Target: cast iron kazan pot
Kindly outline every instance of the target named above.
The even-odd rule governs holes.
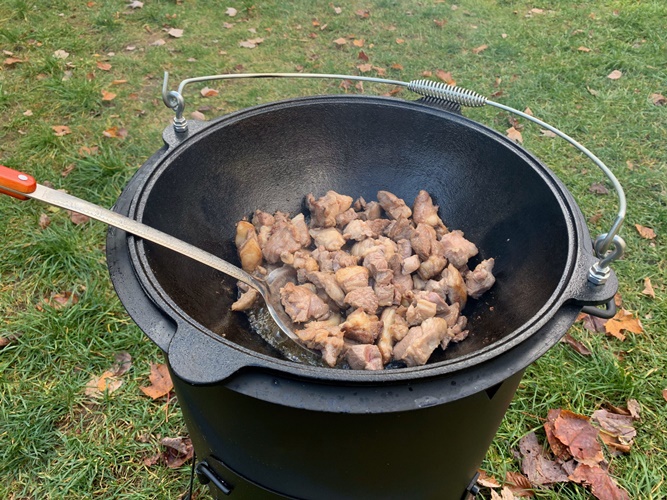
[[[506,137],[443,106],[383,97],[333,95],[292,99],[253,107],[207,122],[184,122],[181,93],[175,126],[164,131],[164,146],[141,167],[118,199],[115,210],[238,264],[234,243],[235,223],[258,208],[266,211],[303,212],[305,194],[320,196],[330,189],[356,198],[375,199],[378,190],[388,190],[411,203],[421,188],[429,191],[448,226],[462,230],[481,250],[477,259],[494,258],[497,282],[488,294],[466,306],[470,338],[443,351],[437,350],[425,366],[370,372],[325,368],[288,361],[253,332],[244,314],[229,311],[237,294],[235,280],[174,252],[112,228],[108,234],[108,265],[117,294],[134,321],[164,352],[196,454],[198,475],[216,498],[263,499],[459,499],[476,494],[475,475],[526,368],[560,339],[585,305],[588,312],[606,313],[590,306],[611,302],[618,283],[611,271],[596,282],[590,276],[599,261],[579,208],[566,188],[543,163]]]

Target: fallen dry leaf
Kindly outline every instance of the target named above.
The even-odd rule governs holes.
[[[134,0],[126,7],[134,9],[139,9],[143,8],[144,3],[138,0]]]
[[[656,235],[655,231],[651,228],[643,226],[639,224],[635,224],[635,227],[641,237],[645,239],[655,239],[657,235]]]
[[[357,65],[357,68],[363,73],[370,71],[372,69],[372,65],[368,63],[363,63],[365,64],[361,64]]]
[[[94,146],[90,147],[86,146],[81,146],[78,151],[78,154],[83,157],[88,156],[94,156],[98,154],[99,150],[98,146]]]
[[[152,385],[145,387],[140,387],[142,392],[153,399],[156,399],[169,393],[173,388],[173,384],[166,364],[155,364],[151,363],[151,369],[149,379]]]
[[[582,52],[586,52],[587,53],[591,51],[591,49],[584,46],[579,46],[577,50]]]
[[[200,94],[204,97],[213,97],[218,95],[220,93],[216,90],[211,88],[205,87],[200,91]]]
[[[355,13],[358,17],[363,18],[368,18],[370,15],[370,11],[366,9],[360,9],[356,11],[355,12]]]
[[[533,8],[529,11],[532,13],[537,14],[543,14],[544,12],[544,10],[540,8]]]
[[[53,57],[57,58],[58,59],[66,59],[70,54],[64,50],[60,49],[58,50],[57,50],[53,53]]]
[[[166,41],[163,39],[159,39],[150,44],[152,46],[161,46],[166,44]]]
[[[70,128],[67,126],[62,125],[58,125],[56,126],[51,126],[55,133],[55,136],[61,137],[62,136],[70,134],[71,132]]]
[[[79,299],[78,295],[72,293],[72,292],[67,291],[60,293],[52,293],[48,298],[44,299],[44,303],[49,306],[55,309],[61,309],[65,307],[70,305],[74,305],[78,303]],[[40,309],[39,305],[37,309]]]
[[[369,61],[369,57],[367,55],[364,51],[360,51],[358,55],[358,59],[368,62]]]
[[[70,217],[71,222],[76,225],[81,225],[86,223],[91,219],[88,216],[72,211],[69,210],[67,211]]]
[[[592,421],[598,423],[604,434],[617,438],[620,443],[624,445],[630,446],[638,433],[632,424],[634,420],[631,415],[621,415],[610,412],[604,409],[599,409],[594,412],[592,416]]]
[[[4,65],[9,66],[13,66],[16,64],[25,62],[24,60],[12,57],[7,57],[3,62]]]
[[[332,42],[338,46],[342,46],[347,44],[347,40],[343,37],[341,37],[337,39]]]
[[[105,392],[106,392],[110,395],[121,387],[124,381],[113,376],[113,372],[107,369],[100,377],[93,376],[86,385],[85,392],[86,395],[92,398],[99,398],[103,397]]]
[[[365,41],[362,39],[356,39],[354,40],[353,41],[353,45],[360,48],[364,46]]]
[[[132,357],[129,353],[125,351],[121,351],[114,356],[115,361],[111,368],[111,370],[116,377],[121,376],[128,372],[132,365]]]
[[[633,419],[638,420],[640,419],[641,407],[639,403],[636,399],[631,399],[627,401],[627,408],[630,414],[633,418]]]
[[[582,313],[577,317],[577,321],[581,321],[583,323],[583,327],[588,330],[597,333],[605,333],[604,326],[608,320],[606,319],[600,318],[583,313]]]
[[[598,466],[589,466],[585,464],[579,464],[573,473],[570,477],[572,481],[590,486],[592,494],[600,500],[629,500],[630,498],[627,492],[618,486],[605,470]]]
[[[645,295],[652,297],[650,298],[654,298],[656,297],[655,292],[652,286],[651,281],[649,277],[644,278],[644,288],[641,293]]]
[[[128,80],[124,79],[116,79],[118,80],[113,80],[111,83],[111,85],[119,85],[124,84],[128,82]]]
[[[395,42],[398,44],[402,44],[405,43],[405,40],[401,38],[396,38]]]
[[[455,86],[456,82],[453,78],[450,72],[447,72],[441,69],[437,69],[435,73],[436,77],[443,81],[445,83],[449,85]]]
[[[561,410],[559,415],[554,421],[553,434],[561,443],[568,447],[568,451],[578,462],[594,466],[602,462],[604,458],[600,444],[597,439],[599,432],[590,422],[588,417],[574,413],[568,410]]]
[[[479,477],[478,475],[477,482],[478,484],[484,487],[491,488],[498,488],[501,486],[496,479],[489,475],[484,471],[478,468]]]
[[[43,230],[47,228],[50,225],[51,221],[48,215],[43,213],[41,213],[39,219],[39,227]]]
[[[614,70],[606,77],[612,80],[616,80],[622,77],[622,72],[618,70]]]
[[[589,188],[589,192],[596,194],[601,194],[605,195],[609,193],[608,189],[600,182],[596,182],[591,184]]]
[[[181,38],[183,35],[184,30],[182,29],[170,28],[167,32],[168,35],[174,38]]]
[[[192,443],[189,438],[177,438],[163,438],[160,443],[166,448],[163,454],[163,457],[168,468],[176,469],[180,467],[187,462],[192,459],[194,451]]]
[[[478,54],[482,52],[488,48],[488,45],[484,44],[482,45],[472,49],[472,51],[474,54]]]
[[[533,497],[532,486],[531,482],[523,474],[511,471],[506,471],[506,484],[505,488],[509,488],[513,496],[522,497]]]
[[[101,61],[98,61],[96,65],[97,65],[97,68],[103,71],[109,71],[112,67],[113,66],[109,63]]]
[[[655,93],[650,96],[651,101],[654,105],[658,106],[662,106],[667,105],[667,97],[666,99],[663,95],[656,93]]]
[[[364,91],[363,81],[359,81],[355,84],[355,88],[358,92],[363,93]]]
[[[535,433],[531,432],[522,438],[519,442],[519,448],[522,459],[521,469],[527,477],[532,485],[550,485],[559,482],[568,482],[568,476],[561,466],[557,463],[547,458],[542,447],[539,443]]]
[[[340,7],[334,7],[333,9],[335,14],[337,14],[337,15],[342,13],[342,8]]]
[[[545,129],[540,129],[540,132],[542,136],[552,138],[554,138],[558,136],[553,132],[549,130]]]
[[[73,163],[71,163],[61,171],[61,176],[64,178],[68,176],[74,169],[75,168],[75,164]]]
[[[571,346],[575,351],[584,356],[589,356],[592,354],[590,350],[580,342],[572,337],[569,333],[566,333],[565,336],[560,339],[560,341],[567,344]]]
[[[605,324],[605,329],[606,333],[617,338],[622,341],[626,338],[621,332],[622,330],[637,334],[643,333],[643,328],[639,319],[635,318],[632,313],[624,309],[620,309],[613,318],[609,319]]]
[[[404,69],[402,65],[397,63],[393,63],[390,67],[395,70],[401,71]]]
[[[4,336],[0,336],[0,349],[1,349],[11,344],[11,343],[17,341],[20,336],[20,334],[9,334],[11,335]]]
[[[110,138],[118,138],[123,139],[127,137],[128,133],[125,128],[118,128],[117,126],[113,126],[108,129],[103,131],[103,136]]]
[[[232,7],[230,7],[226,9],[225,14],[229,16],[230,17],[236,17],[238,10]]]
[[[33,114],[32,110],[28,109],[27,110],[23,112],[23,115],[28,117],[33,116]]]
[[[667,388],[665,389],[663,389],[662,392],[663,400],[664,398],[666,402],[667,400]]]
[[[117,95],[117,94],[104,90],[101,91],[102,97],[102,101],[112,101]]]
[[[443,27],[447,24],[448,20],[444,18],[440,20],[436,19],[433,20],[436,25],[437,26],[442,28]]]
[[[255,48],[261,43],[265,40],[262,38],[255,38],[253,39],[249,39],[245,41],[239,42],[239,46],[250,49]]]
[[[195,119],[196,120],[202,121],[206,120],[206,118],[204,114],[198,111],[193,111],[191,114],[191,118]]]
[[[514,494],[511,489],[507,487],[503,487],[503,488],[499,494],[493,490],[491,490],[491,500],[514,500],[515,498]]]
[[[507,137],[514,141],[518,143],[523,143],[522,135],[520,131],[519,131],[514,127],[513,126],[506,130],[506,133]]]

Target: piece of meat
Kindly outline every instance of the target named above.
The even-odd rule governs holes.
[[[325,272],[334,272],[333,263],[333,252],[330,252],[323,247],[318,247],[312,251],[312,256],[318,263],[320,271]]]
[[[312,193],[306,196],[306,203],[311,214],[311,227],[316,227],[327,228],[336,226],[336,216],[346,211],[351,207],[353,199],[351,197],[339,194],[334,191],[328,190],[326,195],[316,200]]]
[[[273,264],[279,262],[281,254],[286,253],[294,253],[302,247],[299,241],[302,237],[290,219],[280,212],[274,214],[275,222],[271,229],[270,234],[265,244],[261,249],[265,259],[268,263]]]
[[[281,261],[297,270],[303,269],[307,272],[319,271],[319,264],[310,251],[301,249],[292,254],[286,253],[281,254]]]
[[[366,226],[372,233],[371,238],[377,238],[382,235],[386,228],[392,222],[388,219],[379,218],[375,219],[371,219],[366,221]]]
[[[437,244],[437,236],[434,228],[429,225],[424,223],[417,224],[417,226],[410,239],[411,246],[414,251],[422,260],[426,260],[433,252],[432,248],[434,248]]]
[[[347,316],[346,321],[340,325],[341,330],[346,338],[361,343],[371,344],[375,342],[382,329],[382,323],[376,315],[367,315],[362,309],[358,309]]]
[[[303,214],[299,214],[292,218],[291,221],[295,229],[295,239],[300,243],[302,247],[308,247],[311,243],[311,239],[308,228],[305,222],[305,218]]]
[[[455,230],[448,233],[443,236],[440,241],[443,255],[447,258],[449,262],[459,269],[465,266],[470,258],[478,254],[478,248],[471,242],[464,238],[464,233],[459,230]]]
[[[253,273],[261,263],[263,258],[262,251],[260,247],[255,228],[250,222],[241,220],[237,224],[235,242],[243,270],[249,273]]]
[[[252,288],[248,288],[248,290],[242,293],[240,297],[232,304],[231,309],[233,311],[243,311],[248,309],[252,307],[259,296],[259,294],[256,289]]]
[[[397,314],[397,307],[387,307],[382,312],[380,319],[383,324],[382,330],[377,342],[382,358],[384,364],[388,363],[391,359],[393,354],[393,348],[394,344],[402,339],[408,333],[408,326],[404,318]]]
[[[414,272],[418,270],[421,264],[419,256],[415,254],[403,260],[402,267],[402,274],[409,275]]]
[[[348,225],[352,221],[359,218],[359,214],[352,208],[350,208],[345,211],[339,214],[335,217],[336,223],[336,227],[342,229]]]
[[[416,290],[424,290],[426,283],[426,281],[421,278],[418,274],[412,274],[411,276],[413,283],[413,289]]]
[[[410,292],[413,297],[413,301],[416,301],[420,299],[429,301],[436,305],[436,314],[439,315],[449,313],[450,307],[446,302],[443,296],[435,292],[431,291],[423,290]]]
[[[355,309],[362,309],[369,314],[376,314],[378,307],[378,298],[370,286],[357,288],[347,293],[344,299],[344,303],[349,305]]]
[[[319,288],[325,291],[326,294],[340,307],[344,306],[345,293],[338,283],[333,272],[323,272],[315,271],[307,274],[306,277],[310,282],[314,284]]]
[[[434,317],[426,319],[420,326],[412,327],[404,338],[394,346],[394,358],[405,362],[407,366],[417,366],[425,364],[433,352],[447,333],[447,325],[445,319]]]
[[[382,247],[377,247],[377,249],[368,253],[364,258],[363,262],[363,266],[369,269],[370,274],[375,278],[379,272],[383,271],[387,271],[389,269],[386,257]]]
[[[379,349],[376,345],[368,344],[361,344],[348,347],[345,354],[345,358],[352,369],[377,370],[383,369],[383,359]]]
[[[450,342],[459,342],[463,340],[468,336],[469,332],[468,330],[464,330],[467,323],[467,318],[464,316],[459,316],[456,321],[454,325],[448,326],[447,333],[441,341],[440,347],[445,350]]]
[[[326,322],[313,321],[306,324],[304,329],[295,331],[296,335],[302,340],[306,347],[311,349],[320,351],[322,355],[322,359],[331,367],[335,366],[344,346],[343,334],[339,326],[331,325]]]
[[[350,252],[351,255],[362,259],[369,253],[376,250],[379,245],[376,239],[367,238],[352,245]]]
[[[458,320],[460,316],[460,307],[458,303],[449,306],[447,310],[437,315],[439,317],[441,317],[446,320],[447,323],[450,328],[456,325]]]
[[[395,286],[391,283],[386,284],[380,283],[376,283],[373,288],[374,293],[377,297],[379,307],[383,307],[390,306],[394,304],[396,300],[396,290]],[[393,273],[390,274],[393,276]]]
[[[275,222],[275,218],[270,213],[259,210],[256,210],[254,214],[253,213],[252,223],[258,231],[262,226],[266,226],[271,227]]]
[[[345,240],[351,240],[360,241],[373,236],[374,232],[370,229],[365,221],[359,219],[355,219],[350,222],[343,230],[343,236]]]
[[[404,201],[388,191],[378,191],[377,195],[377,199],[380,205],[387,215],[392,219],[398,219],[403,218],[408,219],[412,214],[411,209],[406,205]]]
[[[447,260],[445,258],[438,255],[431,255],[427,260],[423,261],[420,265],[418,272],[419,276],[424,280],[428,280],[436,276],[444,269],[447,264]]]
[[[333,271],[335,272],[342,268],[354,266],[358,265],[359,259],[358,257],[351,255],[345,251],[341,250],[332,253],[332,259]]]
[[[492,273],[495,261],[491,258],[483,261],[476,266],[474,270],[467,274],[465,278],[466,287],[468,295],[473,298],[478,299],[488,290],[492,287],[495,282],[495,278]]]
[[[400,218],[400,219],[393,221],[388,225],[386,227],[384,231],[385,235],[394,241],[398,241],[404,239],[410,240],[414,232],[415,228],[412,222],[408,219],[404,218]]]
[[[435,303],[422,299],[418,299],[407,308],[406,319],[409,326],[417,326],[427,319],[435,316],[437,312],[437,306]]]
[[[272,228],[272,226],[267,226],[263,225],[261,226],[260,226],[257,234],[257,238],[260,246],[260,248],[264,248],[270,236]]]
[[[447,268],[442,273],[442,278],[440,281],[441,286],[449,301],[452,304],[458,303],[462,311],[467,301],[467,291],[465,283],[458,269],[451,264],[449,264]]]
[[[355,289],[369,286],[369,270],[362,266],[350,266],[339,269],[335,274],[336,279],[338,283],[345,292],[346,294]]]
[[[304,323],[312,319],[318,320],[325,319],[330,315],[330,308],[315,292],[305,285],[295,285],[294,283],[288,282],[280,291],[281,302],[286,312],[295,323]]]
[[[409,239],[401,239],[396,242],[397,246],[397,251],[402,259],[407,259],[413,255],[413,250]]]
[[[339,230],[334,227],[330,227],[322,229],[311,228],[309,232],[313,238],[316,246],[319,247],[323,247],[327,250],[331,251],[340,250],[345,244],[345,240]]]
[[[415,199],[412,210],[413,216],[413,220],[417,225],[421,223],[427,224],[435,229],[439,235],[445,235],[448,231],[446,227],[438,215],[438,206],[434,205],[431,197],[428,192],[421,190]]]

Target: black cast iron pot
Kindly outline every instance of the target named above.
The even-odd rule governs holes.
[[[583,305],[604,303],[613,297],[618,284],[614,275],[604,286],[587,282],[587,271],[596,260],[584,218],[566,188],[539,160],[505,137],[455,113],[414,102],[366,96],[329,96],[297,99],[255,107],[206,123],[193,123],[186,134],[165,130],[165,146],[142,166],[117,202],[116,210],[238,264],[233,238],[235,223],[255,210],[301,212],[307,192],[319,196],[330,190],[374,200],[378,190],[389,190],[410,203],[422,188],[433,197],[447,226],[462,230],[480,249],[479,259],[495,257],[496,286],[480,300],[465,306],[471,333],[466,341],[434,354],[426,366],[373,372],[321,368],[289,362],[252,332],[244,315],[229,310],[236,296],[235,280],[171,251],[110,228],[108,239],[108,264],[117,293],[133,319],[165,353],[199,462],[198,471],[216,497],[257,498],[463,498],[515,392],[524,369],[553,346],[574,322]]]

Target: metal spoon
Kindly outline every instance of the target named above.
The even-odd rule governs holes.
[[[257,278],[234,265],[210,253],[158,230],[117,213],[63,192],[38,184],[32,176],[0,165],[0,192],[21,200],[32,198],[51,205],[77,212],[182,254],[245,283],[258,291],[264,300],[271,318],[287,337],[300,347],[301,354],[312,359],[314,354],[319,358],[319,354],[307,348],[294,332],[294,325],[281,304],[279,290],[289,279],[289,275],[281,268],[271,273],[264,279]]]

